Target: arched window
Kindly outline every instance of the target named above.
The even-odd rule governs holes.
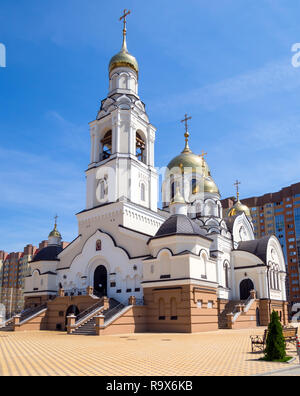
[[[146,163],[145,147],[146,147],[144,140],[142,138],[139,133],[136,133],[136,155],[139,160],[144,163]]]
[[[273,270],[271,269],[269,274],[270,280],[269,279],[270,284],[270,288],[273,289],[274,288],[273,283]]]
[[[191,181],[191,189],[192,195],[196,195],[198,192],[197,179],[195,178],[194,177]]]
[[[276,271],[275,275],[276,279],[276,289],[279,290],[280,290],[280,286],[279,275],[279,267],[276,267]]]
[[[112,144],[112,132],[111,130],[107,132],[101,141],[102,147],[102,151],[100,160],[104,160],[110,157],[111,156]]]
[[[165,320],[165,305],[164,300],[165,299],[161,298],[159,300],[159,320]]]
[[[177,303],[175,298],[171,298],[171,320],[177,320]]]
[[[207,257],[205,253],[203,252],[201,255],[201,260],[203,264],[203,270],[201,276],[203,279],[207,279]]]
[[[228,288],[229,288],[229,265],[226,261],[224,264],[225,281],[225,287]]]
[[[170,192],[171,193],[170,200],[171,201],[175,196],[176,183],[171,179],[171,183]]]
[[[115,90],[117,87],[117,75],[114,75],[112,78],[112,83],[111,83],[112,85],[111,90]]]
[[[275,290],[277,289],[276,278],[276,274],[275,267],[273,267],[270,274],[271,288]]]
[[[141,187],[141,201],[143,201],[144,203],[145,199],[145,186],[142,182]]]
[[[40,275],[38,271],[34,271],[33,276],[33,288],[34,290],[38,290],[39,286],[39,277]]]

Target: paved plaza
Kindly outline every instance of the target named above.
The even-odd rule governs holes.
[[[65,333],[54,332],[0,333],[0,376],[21,376],[78,376],[103,375],[124,376],[141,376],[146,375],[163,376],[238,375],[255,375],[297,366],[298,358],[291,364],[272,363],[259,361],[261,354],[252,354],[249,336],[253,334],[262,334],[264,328],[250,330],[220,330],[216,332],[212,332],[193,334],[138,334],[107,336],[70,336]],[[289,355],[296,356],[295,347],[291,346],[288,351]]]

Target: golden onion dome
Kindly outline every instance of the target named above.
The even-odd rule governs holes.
[[[228,216],[229,217],[237,215],[243,213],[245,213],[246,216],[251,217],[250,209],[245,205],[240,202],[240,200],[236,200],[238,201],[233,205],[233,207],[229,209],[227,214]]]
[[[109,72],[110,72],[114,69],[120,67],[128,67],[132,68],[138,75],[139,70],[138,63],[135,57],[133,56],[128,52],[126,40],[126,30],[124,30],[123,33],[123,43],[121,51],[112,57],[109,64]]]
[[[219,189],[214,181],[211,177],[206,177],[204,181],[204,192],[219,194],[220,195]]]
[[[112,57],[112,58],[109,64],[109,72],[118,67],[129,67],[133,69],[137,74],[139,70],[137,61],[135,57],[129,54],[129,52],[122,49],[119,53]]]
[[[179,168],[184,169],[185,174],[186,173],[195,173],[207,176],[210,176],[210,171],[208,166],[206,162],[201,155],[197,155],[191,152],[192,151],[188,152],[183,151],[182,153],[171,160],[167,166],[170,172],[173,169]]]
[[[193,194],[197,194],[204,189],[204,192],[220,194],[218,188],[216,184],[211,176],[210,170],[208,165],[204,159],[203,156],[192,153],[192,151],[186,151],[184,150],[181,154],[172,159],[167,166],[168,171],[166,172],[170,174],[175,173],[177,169],[181,169],[181,172],[187,174],[196,173],[194,174],[205,178],[195,185],[193,190]]]
[[[61,235],[57,229],[57,224],[55,223],[54,229],[50,232],[49,237],[50,239],[50,237],[54,237],[61,238]]]
[[[195,184],[193,188],[192,193],[194,195],[199,193],[203,190],[205,192],[216,194],[220,194],[219,190],[216,184],[212,178],[210,177],[205,177],[203,182],[203,180],[202,180],[198,183]]]
[[[191,150],[188,143],[189,139],[189,133],[187,129],[187,120],[189,119],[186,114],[186,118],[182,122],[186,121],[185,143],[185,147],[181,154],[172,159],[167,166],[167,170],[166,174],[168,177],[173,174],[178,174],[179,172],[183,174],[195,174],[195,185],[194,183],[192,194],[197,194],[203,191],[209,193],[214,193],[220,195],[219,190],[216,184],[212,178],[209,167],[204,158],[205,153],[204,152],[200,155],[194,154]],[[201,181],[199,178],[200,175]]]

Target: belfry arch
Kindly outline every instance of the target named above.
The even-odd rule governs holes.
[[[107,132],[106,132],[102,140],[101,141],[101,148],[102,148],[100,156],[101,156],[100,160],[104,160],[110,157],[112,153],[112,131],[110,130]]]

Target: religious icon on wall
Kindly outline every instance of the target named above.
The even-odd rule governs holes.
[[[101,251],[102,247],[101,240],[97,240],[96,245],[96,251]]]

